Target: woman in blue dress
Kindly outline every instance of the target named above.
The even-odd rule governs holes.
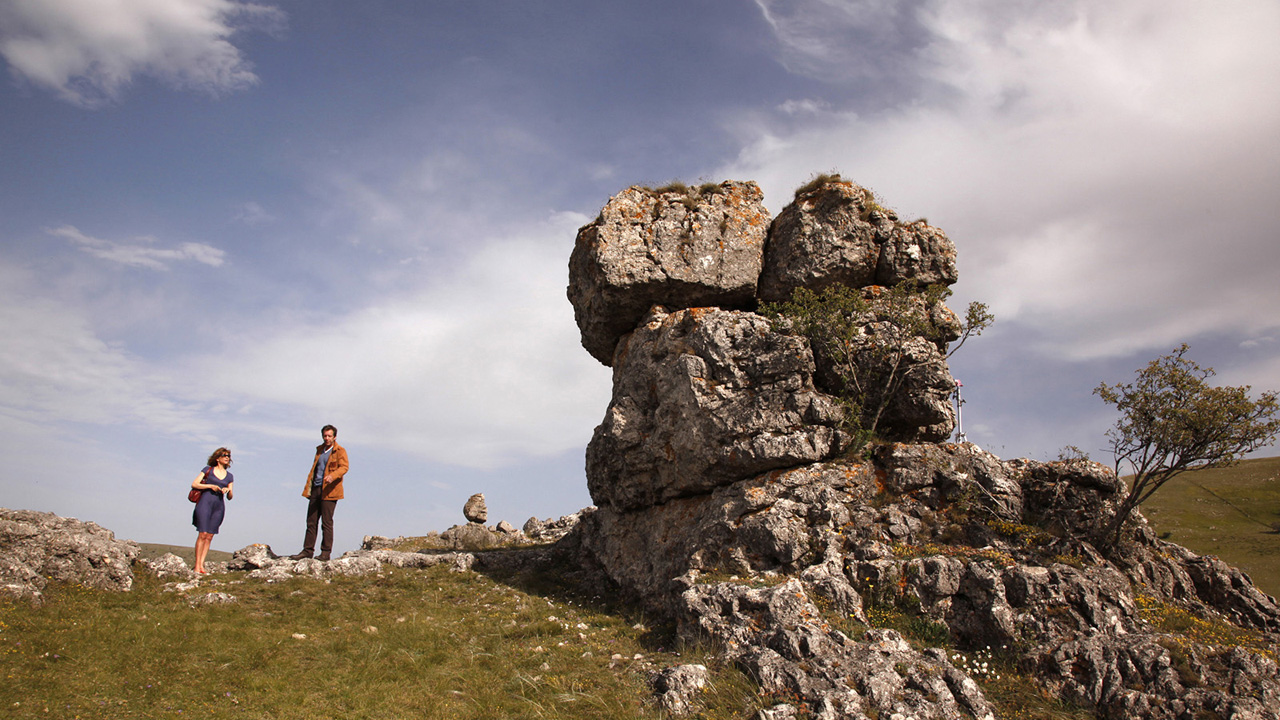
[[[195,573],[207,574],[204,563],[212,542],[213,536],[217,533],[225,515],[225,501],[233,498],[233,476],[228,469],[232,461],[230,451],[226,447],[216,449],[209,458],[206,466],[192,483],[191,488],[203,491],[193,511],[193,522],[198,532],[195,548]]]

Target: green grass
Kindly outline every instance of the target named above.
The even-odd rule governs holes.
[[[1201,554],[1211,554],[1247,572],[1258,588],[1274,597],[1280,597],[1280,537],[1271,526],[1280,522],[1280,457],[1247,460],[1229,467],[1189,472],[1171,479],[1140,508],[1153,529],[1163,537]]]
[[[756,688],[741,672],[718,663],[705,650],[672,648],[669,638],[634,625],[641,620],[628,612],[566,595],[553,579],[496,580],[477,573],[455,573],[440,567],[426,570],[387,569],[376,576],[325,580],[300,578],[273,585],[228,572],[188,596],[164,591],[160,580],[140,572],[133,592],[116,593],[69,585],[50,585],[43,606],[0,601],[0,714],[7,718],[398,718],[658,718],[646,680],[651,669],[698,661],[712,669],[712,686],[704,695],[706,719],[747,717],[761,705]],[[191,606],[191,598],[212,591],[228,592],[239,599],[232,604]],[[531,589],[540,583],[554,589],[545,595]]]

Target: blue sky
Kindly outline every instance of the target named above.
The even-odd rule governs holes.
[[[1189,341],[1192,359],[1218,369],[1218,382],[1279,389],[1280,119],[1280,5],[1264,0],[1215,5],[1179,0],[1024,2],[698,0],[677,2],[440,2],[301,0],[0,0],[0,332],[1,504],[91,519],[132,540],[186,544],[194,540],[184,488],[217,445],[234,449],[237,497],[214,547],[228,551],[260,541],[283,553],[299,549],[305,503],[298,495],[321,424],[334,423],[353,460],[346,499],[337,510],[338,550],[354,549],[364,534],[421,534],[462,522],[461,505],[473,491],[487,494],[491,522],[563,515],[587,505],[582,453],[609,400],[610,373],[581,349],[565,289],[574,232],[627,185],[755,179],[775,215],[813,173],[834,171],[874,189],[906,218],[926,217],[956,241],[961,276],[952,305],[989,302],[998,324],[953,357],[953,373],[965,383],[968,438],[1004,457],[1052,458],[1070,443],[1107,462],[1103,433],[1115,417],[1090,391],[1101,381],[1123,381],[1148,360]]]

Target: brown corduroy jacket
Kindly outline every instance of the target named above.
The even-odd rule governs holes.
[[[349,466],[347,454],[344,448],[335,442],[327,463],[324,474],[333,476],[331,480],[322,484],[321,499],[326,500],[338,500],[344,498],[343,485],[343,480]],[[312,483],[317,463],[324,448],[323,443],[317,446],[315,456],[302,493],[304,497],[311,498]]]

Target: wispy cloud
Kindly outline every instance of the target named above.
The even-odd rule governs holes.
[[[320,416],[380,446],[437,462],[487,469],[530,457],[549,457],[586,444],[608,401],[610,373],[581,349],[572,309],[564,295],[568,256],[576,229],[589,218],[565,212],[526,225],[522,233],[498,238],[478,238],[471,254],[448,275],[418,288],[344,313],[237,328],[235,338],[178,363],[181,374],[212,397],[262,408],[291,407],[306,415]]]
[[[255,227],[270,224],[276,221],[276,217],[257,202],[251,201],[244,203],[235,209],[233,215],[233,219],[248,226]]]
[[[192,261],[215,267],[221,266],[225,258],[225,252],[217,248],[201,243],[185,242],[174,248],[155,247],[155,238],[143,237],[130,244],[118,243],[86,235],[74,226],[64,226],[48,230],[49,234],[67,239],[84,252],[99,258],[126,265],[168,271],[170,263]]]
[[[924,38],[915,12],[921,3],[916,0],[754,0],[772,30],[780,46],[779,60],[792,72],[835,82],[897,74],[910,68],[903,65],[914,64],[913,48]]]
[[[283,26],[284,14],[274,7],[236,0],[11,0],[0,5],[0,55],[7,61],[13,75],[55,92],[61,99],[90,108],[116,99],[139,74],[157,78],[171,85],[215,94],[242,89],[259,82],[249,63],[230,39],[239,28],[275,29]]]
[[[0,345],[0,414],[35,426],[65,423],[103,424],[127,424],[147,428],[182,429],[180,434],[199,434],[202,423],[165,392],[174,385],[126,349],[101,338],[82,309],[48,296],[44,284],[48,278],[38,278],[17,267],[2,265],[0,269],[0,330],[8,340]]]

